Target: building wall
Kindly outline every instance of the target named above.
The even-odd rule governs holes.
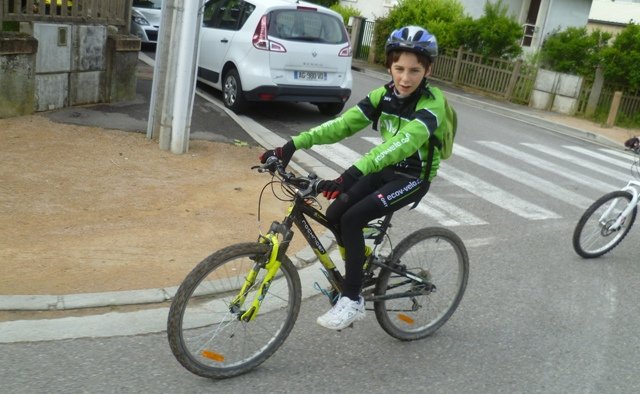
[[[497,0],[459,0],[465,9],[465,13],[475,19],[482,17],[484,14],[484,7],[487,2],[495,3]],[[526,2],[527,8],[530,0],[503,0],[503,4],[508,5],[508,14],[520,22],[522,22],[526,16],[526,11],[523,17],[522,14],[522,10]]]
[[[341,5],[358,9],[363,17],[370,21],[374,21],[380,17],[386,16],[389,11],[397,2],[397,0],[341,0],[340,3]]]

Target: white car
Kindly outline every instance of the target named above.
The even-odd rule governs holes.
[[[142,43],[147,43],[156,44],[158,39],[158,35],[161,18],[161,9],[163,0],[133,0],[132,7],[131,34],[138,36]]]
[[[203,82],[223,92],[224,104],[238,114],[245,110],[250,102],[271,101],[307,102],[315,104],[321,113],[331,116],[340,113],[351,94],[352,84],[351,64],[352,60],[352,48],[341,16],[332,10],[307,2],[291,0],[211,0],[205,2],[198,65],[198,79]]]

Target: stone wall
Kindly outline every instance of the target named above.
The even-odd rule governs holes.
[[[35,105],[35,78],[36,54],[39,43],[32,36],[15,32],[0,32],[0,118],[5,118],[33,113]]]
[[[107,26],[97,25],[59,24],[35,22],[21,24],[21,33],[0,33],[1,40],[0,59],[0,100],[0,117],[16,116],[71,106],[105,102],[117,102],[129,100],[135,97],[137,59],[140,48],[140,40],[134,36],[110,33]]]

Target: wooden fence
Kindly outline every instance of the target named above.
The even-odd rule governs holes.
[[[640,89],[634,91],[629,89],[624,86],[619,86],[608,84],[603,87],[598,100],[595,111],[596,115],[602,117],[609,113],[614,94],[617,90],[623,92],[617,112],[617,123],[622,122],[629,124],[636,127],[640,124]],[[587,111],[587,105],[592,89],[593,81],[588,80],[584,80],[580,93],[576,112],[581,115],[585,115]]]
[[[120,32],[129,32],[131,16],[131,6],[132,0],[2,0],[0,8],[0,22],[31,22],[35,21],[57,23],[90,23],[116,26]]]
[[[436,59],[432,72],[433,77],[459,85],[466,86],[512,101],[525,104],[529,102],[535,80],[537,69],[526,65],[519,61],[511,61],[494,58],[486,58],[480,55],[464,51],[460,48],[456,50],[442,50]]]

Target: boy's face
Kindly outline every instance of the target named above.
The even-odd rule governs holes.
[[[389,69],[391,75],[397,91],[400,95],[405,96],[409,95],[415,91],[419,86],[424,77],[430,74],[431,66],[427,69],[419,62],[417,57],[414,53],[408,52],[402,52],[399,57],[398,60],[392,63]]]

